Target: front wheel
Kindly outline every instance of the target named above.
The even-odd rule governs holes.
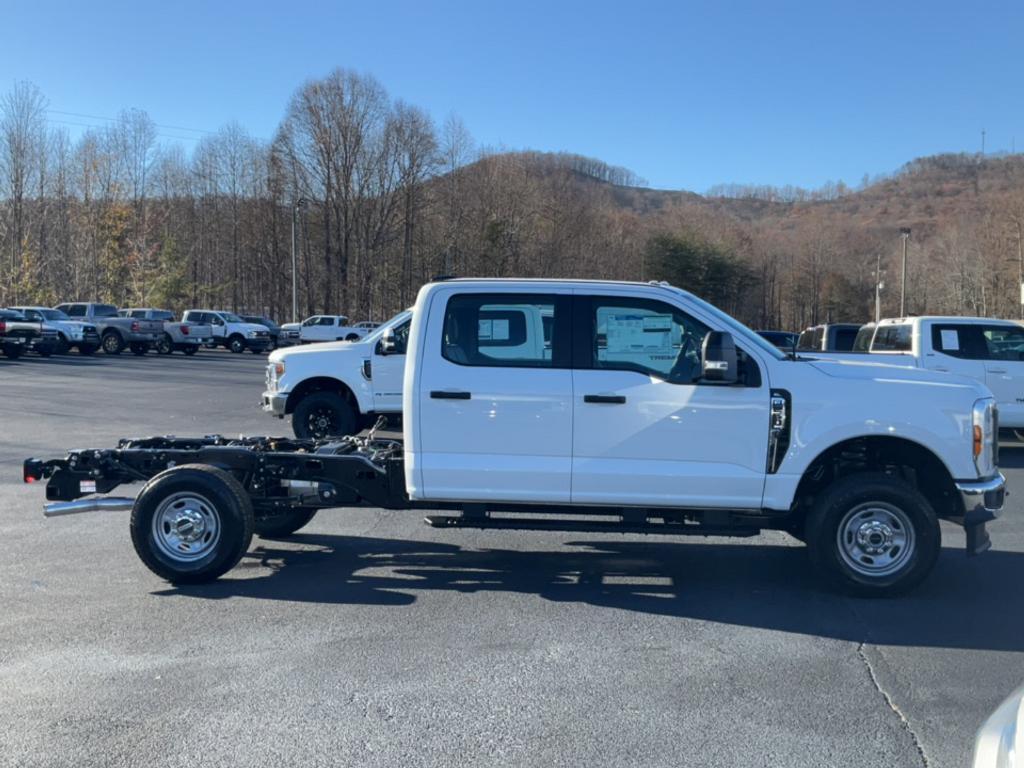
[[[60,355],[64,355],[68,353],[69,349],[69,344],[68,340],[64,334],[58,334],[58,342],[55,350],[56,354]]]
[[[89,344],[83,344],[78,346],[78,351],[80,355],[88,356],[92,356],[96,352],[97,348],[95,345]]]
[[[255,533],[263,538],[279,538],[288,536],[302,528],[310,522],[319,510],[315,508],[297,508],[272,517],[255,520]]]
[[[246,347],[244,339],[240,336],[232,336],[229,341],[228,346],[232,353],[240,354],[244,351]]]
[[[166,470],[151,479],[136,498],[130,521],[131,538],[138,556],[153,573],[175,584],[201,583],[215,579],[235,566],[248,548],[253,534],[254,521],[251,500],[242,485],[228,472],[208,465],[186,464]]]
[[[848,476],[836,482],[819,496],[807,519],[805,532],[811,561],[827,578],[845,591],[862,596],[889,596],[903,593],[919,584],[932,571],[940,551],[941,535],[937,518],[927,499],[912,485],[895,477],[879,473],[865,473]]]
[[[358,428],[357,414],[351,404],[344,397],[334,392],[320,391],[309,394],[298,403],[292,415],[292,424],[295,435],[301,439],[321,439],[355,434]]]
[[[158,339],[155,345],[155,348],[158,354],[163,355],[170,355],[173,351],[173,342],[169,334],[165,333]]]

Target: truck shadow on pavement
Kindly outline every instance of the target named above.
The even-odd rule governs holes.
[[[978,558],[967,558],[961,549],[945,548],[931,577],[913,593],[894,599],[855,599],[840,596],[821,583],[807,561],[803,546],[618,541],[602,539],[567,542],[563,550],[464,549],[457,545],[423,541],[310,534],[297,534],[285,542],[259,541],[230,576],[212,584],[163,590],[156,593],[214,600],[235,597],[329,604],[406,606],[432,591],[521,593],[549,600],[875,644],[1015,651],[1024,651],[1024,591],[1020,587],[1024,553],[991,551]]]

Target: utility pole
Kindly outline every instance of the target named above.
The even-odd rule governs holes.
[[[1022,236],[1021,219],[1016,219],[1015,221],[1018,257],[1018,281],[1020,289],[1020,318],[1024,321],[1024,250],[1022,250]]]
[[[292,267],[292,315],[291,322],[298,322],[297,299],[297,260],[296,237],[296,224],[298,210],[306,205],[307,200],[300,198],[293,203],[292,210],[291,245]]]
[[[985,129],[982,129],[981,134],[981,154],[984,155],[985,153],[985,143],[986,133]]]
[[[876,255],[875,296],[875,310],[874,317],[876,325],[880,320],[880,294],[881,290],[880,265],[881,256],[879,251]]]
[[[900,317],[906,317],[905,311],[906,293],[907,254],[908,240],[912,230],[908,227],[901,227],[900,232],[902,240],[902,259],[901,282],[900,307]]]

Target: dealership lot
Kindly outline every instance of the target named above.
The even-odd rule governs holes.
[[[1024,510],[1016,489],[1024,487],[1024,450],[1007,447],[1002,458],[1012,493],[1002,519],[991,526],[995,551],[969,561],[962,553],[962,531],[943,525],[946,548],[933,576],[911,596],[885,602],[840,598],[817,585],[801,546],[781,533],[723,541],[611,535],[432,530],[414,512],[328,511],[287,542],[256,539],[241,565],[217,584],[173,589],[146,571],[131,549],[125,513],[102,513],[44,521],[41,489],[20,485],[20,460],[29,455],[53,457],[72,447],[103,447],[134,434],[289,433],[258,410],[265,357],[214,352],[190,358],[59,358],[0,361],[0,718],[0,765],[72,765],[143,762],[149,765],[236,765],[244,762],[373,765],[617,765],[964,766],[976,726],[1024,678]]]

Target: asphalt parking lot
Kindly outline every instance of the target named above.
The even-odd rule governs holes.
[[[291,540],[256,540],[238,568],[214,585],[172,588],[141,566],[130,544],[126,512],[43,519],[41,488],[20,484],[20,461],[142,434],[285,433],[289,428],[258,410],[265,357],[204,351],[195,357],[0,359],[0,766],[143,765],[147,766],[330,765],[375,766],[965,766],[977,725],[1024,677],[1024,492],[1024,449],[1004,448],[1002,459],[1012,493],[1002,519],[991,526],[994,550],[979,558],[965,558],[960,531],[944,524],[944,550],[933,576],[912,596],[886,601],[852,600],[824,591],[808,568],[803,547],[781,533],[740,540],[429,529],[411,511],[343,510],[324,512]]]

